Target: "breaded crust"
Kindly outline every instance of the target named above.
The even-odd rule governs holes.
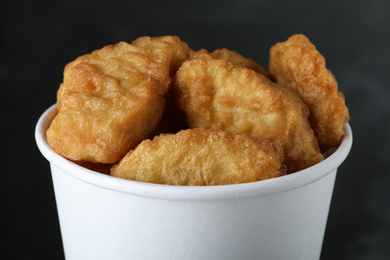
[[[177,65],[183,55],[188,57],[189,49],[176,50],[164,49],[164,45],[172,49],[172,46],[159,43],[159,39],[166,41],[172,38],[176,43],[177,37],[167,36],[156,39],[152,39],[142,46],[137,46],[122,42],[115,45],[109,45],[101,49],[80,57],[66,66],[64,72],[64,79],[57,94],[57,104],[59,111],[47,132],[47,139],[50,146],[55,152],[71,160],[110,164],[115,163],[119,160],[130,150],[150,135],[163,115],[165,104],[165,96],[169,89],[172,80],[170,76],[173,62]],[[181,58],[175,57],[176,53]]]
[[[214,131],[203,129],[189,129],[181,131],[176,134],[167,134],[158,136],[151,140],[144,140],[137,148],[130,152],[116,165],[111,168],[111,175],[118,177],[132,180],[162,184],[179,185],[219,185],[252,182],[277,177],[284,174],[283,157],[283,151],[278,144],[265,140],[256,140],[246,135],[235,135],[222,131]]]
[[[344,134],[344,128],[349,119],[349,113],[345,103],[344,95],[338,89],[338,85],[336,80],[332,73],[325,67],[325,59],[316,49],[306,36],[300,34],[291,36],[286,42],[278,43],[270,49],[269,71],[279,84],[295,90],[310,109],[310,121],[315,134],[321,147],[329,147],[339,145]]]
[[[238,53],[234,51],[230,50],[226,48],[220,48],[222,49],[217,49],[210,53],[206,50],[202,49],[198,51],[192,51],[191,49],[190,56],[191,58],[195,58],[198,57],[203,54],[208,54],[212,57],[216,59],[222,59],[252,70],[258,73],[262,74],[268,78],[269,78],[269,75],[265,68],[260,65],[253,60],[249,58],[245,57]]]
[[[225,130],[231,133],[239,134],[246,133],[255,138],[266,139],[276,142],[284,148],[285,160],[289,172],[294,172],[311,166],[323,160],[319,147],[308,120],[309,110],[296,93],[269,80],[264,76],[251,70],[220,59],[214,59],[206,53],[199,57],[185,62],[176,74],[172,88],[178,107],[186,113],[187,121],[191,128],[203,128],[215,130]]]
[[[138,38],[131,43],[132,45],[144,48],[151,49],[156,53],[155,58],[158,59],[158,54],[164,53],[168,53],[170,56],[170,75],[174,76],[176,72],[184,61],[188,59],[190,55],[190,50],[188,46],[185,42],[181,41],[179,37],[175,36],[166,36],[154,37],[144,36]]]

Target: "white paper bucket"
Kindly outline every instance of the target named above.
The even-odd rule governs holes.
[[[324,161],[307,169],[278,178],[252,183],[230,185],[193,187],[189,186],[175,186],[145,183],[116,178],[86,169],[54,153],[49,147],[46,141],[45,132],[57,112],[54,104],[40,118],[36,127],[35,137],[39,149],[50,163],[65,254],[67,259],[148,259],[180,259],[213,260],[224,259],[319,259],[337,169],[347,156],[352,144],[352,133],[349,125],[346,126],[346,133],[340,146]]]

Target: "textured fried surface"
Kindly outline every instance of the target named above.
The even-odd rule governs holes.
[[[183,62],[189,58],[190,53],[190,49],[186,43],[181,41],[178,37],[167,36],[157,37],[153,37],[145,36],[139,38],[132,42],[132,45],[139,46],[146,48],[151,48],[155,50],[161,49],[166,52],[167,50],[171,58],[170,71],[170,75],[174,76],[176,72]],[[156,128],[153,132],[150,137],[152,137],[161,133],[175,133],[187,127],[184,113],[177,108],[175,102],[169,94],[166,97],[166,105],[163,116]]]
[[[258,64],[256,62],[249,58],[245,57],[238,53],[234,51],[232,51],[226,48],[221,48],[223,49],[218,49],[211,53],[208,53],[208,51],[204,49],[202,49],[198,51],[191,51],[191,55],[190,53],[191,58],[195,58],[198,57],[203,54],[208,54],[212,57],[216,59],[223,59],[225,60],[241,66],[247,68],[264,75],[264,76],[269,77],[268,73],[265,68]]]
[[[57,104],[59,111],[47,132],[47,139],[50,146],[55,152],[69,159],[76,161],[85,161],[101,163],[114,163],[121,159],[129,150],[133,148],[153,131],[163,114],[165,103],[165,96],[171,84],[170,70],[172,72],[171,63],[179,60],[171,49],[176,47],[170,45],[164,50],[158,39],[167,40],[169,36],[149,41],[145,46],[136,46],[121,42],[115,45],[110,45],[78,58],[66,66],[64,72],[64,80],[57,94]],[[189,55],[189,49],[183,51],[183,56]]]
[[[108,45],[101,49],[79,57],[74,61],[66,65],[64,71],[64,79],[57,93],[57,106],[61,109],[63,95],[67,92],[95,92],[116,91],[120,88],[125,89],[130,88],[134,83],[129,78],[132,74],[136,74],[138,79],[140,75],[151,81],[155,81],[159,86],[155,89],[162,94],[167,92],[171,82],[169,75],[171,56],[168,51],[164,51],[157,49],[137,47],[124,42],[121,42],[115,45]]]
[[[256,138],[265,138],[281,145],[284,149],[286,163],[289,172],[297,171],[313,165],[323,160],[315,137],[308,121],[309,110],[294,91],[272,82],[262,75],[253,71],[220,59],[215,59],[204,53],[199,57],[185,62],[177,72],[172,89],[179,108],[186,112],[187,122],[191,128],[203,128],[215,130],[225,130],[231,133],[246,133]]]
[[[212,131],[204,129],[187,129],[174,134],[160,135],[151,140],[144,140],[137,148],[130,152],[116,165],[111,170],[111,174],[116,177],[145,182],[175,185],[219,185],[252,182],[277,177],[284,174],[283,159],[283,152],[279,145],[266,140],[255,140],[246,135],[233,135],[223,131]]]
[[[144,36],[135,40],[130,44],[148,49],[152,49],[159,54],[164,53],[168,53],[170,56],[170,75],[173,76],[179,68],[183,62],[189,58],[190,52],[188,45],[185,42],[181,41],[179,37],[175,36],[168,36],[154,37]],[[157,55],[155,55],[155,59],[159,59]]]
[[[332,74],[325,66],[325,59],[316,49],[314,45],[303,35],[292,35],[286,42],[278,43],[271,48],[270,53],[269,71],[279,84],[286,86],[298,92],[300,96],[310,109],[310,121],[315,134],[317,136],[319,144],[323,147],[336,146],[340,143],[344,132],[344,127],[349,119],[349,115],[343,94],[338,89],[337,82]]]

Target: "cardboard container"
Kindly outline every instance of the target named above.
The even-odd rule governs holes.
[[[65,254],[67,259],[162,259],[209,259],[213,260],[224,259],[319,259],[337,169],[347,156],[352,144],[352,133],[348,124],[346,127],[346,134],[340,146],[331,153],[326,160],[312,167],[283,177],[252,183],[230,185],[198,187],[165,185],[137,182],[113,177],[86,169],[54,153],[49,147],[46,141],[45,132],[57,112],[54,104],[42,115],[37,124],[35,133],[37,145],[42,153],[50,163]]]

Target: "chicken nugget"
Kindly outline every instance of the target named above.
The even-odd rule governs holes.
[[[339,145],[344,134],[344,128],[349,119],[349,113],[345,103],[344,95],[338,89],[338,85],[336,80],[332,73],[325,66],[325,59],[316,49],[306,36],[299,34],[290,37],[286,42],[278,43],[270,49],[269,71],[279,84],[295,90],[310,109],[310,122],[316,136],[321,147],[329,147]]]
[[[222,131],[214,131],[203,129],[187,129],[174,134],[166,134],[160,135],[151,140],[145,140],[123,158],[118,164],[113,166],[111,170],[111,175],[122,178],[138,181],[162,184],[199,186],[204,185],[220,185],[252,182],[277,177],[285,174],[285,169],[283,162],[283,149],[277,144],[267,140],[258,140],[245,135],[235,135]]]
[[[211,53],[204,49],[202,49],[198,51],[191,51],[190,54],[190,58],[194,58],[198,57],[203,54],[208,54],[212,57],[216,59],[223,59],[246,68],[253,70],[258,73],[262,74],[268,78],[269,78],[269,75],[265,68],[258,64],[256,62],[249,58],[245,57],[238,53],[234,51],[230,50],[226,48],[220,48],[222,49],[217,49]]]
[[[214,58],[204,53],[200,57],[184,62],[177,73],[172,88],[178,107],[186,113],[187,122],[191,128],[203,128],[215,130],[225,130],[231,133],[241,134],[246,133],[255,138],[266,139],[276,142],[283,147],[285,155],[285,162],[290,173],[309,167],[323,160],[319,147],[308,120],[309,110],[296,93],[271,81],[261,74],[226,61]]]
[[[159,51],[165,53],[169,52],[171,62],[170,63],[170,75],[174,76],[176,72],[184,61],[188,59],[190,54],[190,50],[188,46],[185,42],[181,41],[179,37],[175,36],[168,36],[154,37],[144,36],[135,40],[131,43],[132,45],[147,48],[153,49],[155,52]]]
[[[171,79],[170,75],[175,73],[178,68],[189,56],[189,49],[186,43],[180,41],[177,36],[145,37],[137,38],[132,44],[121,42],[115,45],[108,45],[101,49],[79,57],[65,66],[64,75],[64,79],[57,94],[57,104],[60,108],[63,94],[68,91],[79,91],[77,92],[92,90],[88,87],[92,84],[86,84],[87,81],[91,81],[92,77],[88,75],[89,71],[81,71],[79,67],[75,73],[73,68],[77,66],[81,63],[84,63],[96,66],[103,74],[107,74],[119,79],[125,78],[129,70],[135,70],[148,75],[160,83],[160,89],[162,93],[166,93],[171,83]],[[95,86],[96,90],[103,91],[111,85],[102,84],[99,86]]]
[[[64,80],[57,93],[57,104],[59,111],[47,132],[47,139],[50,146],[55,152],[71,160],[110,164],[115,163],[145,138],[150,135],[161,118],[165,107],[165,96],[169,89],[172,80],[170,74],[172,61],[177,59],[170,50],[159,48],[136,46],[123,42],[114,45],[110,45],[78,58],[66,66],[64,72]]]

